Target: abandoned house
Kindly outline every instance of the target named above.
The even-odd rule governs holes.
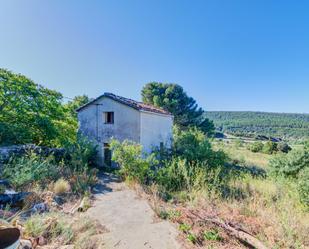
[[[111,166],[111,152],[109,148],[110,139],[114,138],[120,141],[127,140],[133,141],[142,145],[144,152],[149,152],[155,147],[159,148],[163,146],[170,147],[172,140],[172,134],[173,116],[168,112],[162,109],[143,103],[109,93],[105,93],[77,109],[79,125],[79,131],[98,146],[98,160],[101,165]]]

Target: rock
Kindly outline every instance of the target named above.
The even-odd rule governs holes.
[[[14,207],[16,206],[21,207],[23,206],[23,202],[26,197],[31,193],[28,192],[19,192],[21,193],[7,194],[0,194],[0,205],[6,206],[4,205],[11,205],[9,206]]]
[[[48,207],[46,203],[37,203],[39,204],[35,204],[32,209],[33,214],[34,213],[38,213],[36,212],[41,213],[48,211]]]
[[[19,249],[32,249],[32,247],[33,249],[32,244],[30,240],[22,239],[20,240],[20,244],[18,248]]]
[[[39,246],[43,246],[47,244],[47,243],[46,239],[42,236],[41,235],[38,239],[38,244]]]
[[[54,201],[59,205],[63,205],[65,201],[64,200],[62,197],[56,195],[54,198]]]

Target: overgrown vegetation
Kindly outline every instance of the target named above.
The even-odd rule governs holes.
[[[66,152],[62,158],[57,158],[53,155],[46,157],[30,151],[24,155],[20,156],[15,156],[10,159],[8,163],[4,165],[2,177],[9,180],[16,190],[22,190],[31,189],[32,185],[37,185],[43,188],[56,181],[55,186],[60,191],[60,185],[64,186],[64,181],[69,183],[70,186],[66,186],[65,189],[70,189],[75,193],[83,193],[87,191],[89,187],[96,182],[96,173],[97,171],[93,166],[96,153],[96,148],[84,138],[80,138],[77,143],[72,144],[68,146]],[[60,175],[62,178],[62,183],[58,180]]]
[[[223,229],[211,223],[203,223],[198,218],[195,222],[193,216],[187,216],[191,211],[204,217],[215,217],[220,220],[238,224],[249,233],[271,248],[304,248],[309,245],[307,235],[309,231],[308,194],[308,171],[307,152],[295,149],[286,153],[281,152],[267,153],[263,152],[264,143],[258,144],[259,148],[256,152],[252,152],[246,148],[252,148],[249,144],[236,140],[232,143],[209,140],[202,132],[195,128],[184,130],[174,128],[174,142],[171,150],[157,150],[150,156],[158,159],[150,162],[146,155],[140,157],[136,152],[135,157],[147,164],[147,171],[142,170],[143,181],[139,181],[149,191],[160,197],[168,208],[160,207],[155,204],[154,208],[160,217],[179,223],[179,229],[183,234],[184,239],[193,246],[213,245],[215,249],[220,246],[241,247],[246,247],[235,240]],[[136,164],[126,163],[126,171],[131,172],[129,167]],[[138,146],[140,153],[141,149],[138,145],[125,143],[125,146]],[[169,206],[168,202],[177,204],[177,210],[174,206]],[[119,142],[116,150],[119,154],[121,145]],[[121,166],[123,162],[114,158]],[[267,165],[270,158],[270,166]]]

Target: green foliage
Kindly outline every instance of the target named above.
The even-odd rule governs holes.
[[[81,105],[86,103],[89,99],[86,95],[75,97],[73,101],[63,104],[63,97],[61,93],[49,89],[35,83],[30,79],[22,75],[13,73],[4,69],[0,69],[0,145],[23,144],[30,143],[53,147],[61,147],[68,143],[76,142],[77,120],[75,110]]]
[[[254,142],[249,145],[249,150],[255,153],[260,152],[263,150],[263,146],[264,146],[262,142],[258,141],[256,142]]]
[[[174,134],[173,155],[182,159],[184,159],[190,162],[197,162],[197,161],[206,163],[215,166],[222,165],[226,158],[226,155],[222,151],[214,152],[209,141],[201,131],[196,128],[191,128],[185,131],[181,130],[174,126]]]
[[[188,96],[181,86],[176,84],[169,84],[154,82],[152,82],[145,85],[142,90],[142,96],[143,102],[151,104],[155,106],[160,107],[168,111],[174,115],[174,123],[182,129],[187,128],[192,126],[196,126],[206,134],[213,135],[214,130],[214,126],[212,122],[208,119],[204,117],[203,113],[204,113],[203,109],[198,106],[196,102],[193,98]]]
[[[194,244],[197,242],[197,236],[195,234],[191,233],[190,232],[187,236],[188,241],[189,241]]]
[[[207,118],[213,121],[217,130],[223,132],[235,135],[240,136],[248,137],[249,136],[253,137],[257,135],[263,135],[275,137],[279,137],[289,139],[298,139],[309,138],[309,114],[294,114],[276,113],[254,112],[206,112],[205,114]]]
[[[157,163],[153,154],[147,156],[142,154],[142,146],[133,142],[127,140],[120,142],[114,139],[110,143],[110,147],[113,152],[112,160],[119,164],[120,168],[119,172],[124,179],[131,181],[136,181],[141,183],[145,183],[150,173],[150,167]]]
[[[86,95],[79,95],[81,96],[76,96],[72,99],[74,100],[69,101],[65,106],[70,112],[71,116],[73,117],[77,115],[76,109],[77,109],[82,106],[91,101],[92,99],[90,98]]]
[[[293,149],[286,143],[282,142],[280,142],[279,144],[278,142],[277,150],[284,153],[287,153]]]
[[[285,154],[279,154],[277,155],[271,159],[269,165],[271,173],[287,177],[297,178],[300,171],[304,169],[305,168],[309,167],[309,152],[305,150],[301,149],[296,149],[289,152],[291,153]]]
[[[43,187],[47,186],[47,184],[56,180],[61,176],[66,180],[68,180],[72,186],[73,192],[82,193],[88,190],[89,186],[96,182],[96,169],[91,168],[91,158],[94,158],[96,151],[93,146],[91,148],[91,143],[84,140],[79,140],[82,142],[70,146],[67,151],[67,155],[60,161],[55,159],[53,155],[46,157],[36,154],[30,151],[24,155],[12,157],[4,166],[3,173],[3,177],[8,179],[17,189],[24,189],[34,184],[37,184]]]
[[[59,146],[65,141],[70,140],[74,142],[77,125],[70,122],[70,116],[67,115],[65,109],[62,104],[62,95],[57,92],[36,84],[31,80],[22,75],[12,73],[4,69],[0,69],[0,144],[18,144],[31,143],[50,146]]]
[[[300,173],[298,180],[298,191],[302,202],[308,206],[309,206],[309,166],[308,164],[307,168],[303,169]]]
[[[52,155],[47,158],[44,158],[31,152],[26,155],[22,157],[15,157],[10,159],[9,163],[4,166],[3,175],[6,178],[12,183],[12,185],[18,189],[32,184],[35,182],[41,185],[44,185],[48,183],[48,181],[55,180],[59,177],[59,172],[63,168],[63,164],[56,165],[55,161]]]
[[[224,164],[227,158],[225,154],[221,151],[213,151],[210,143],[203,133],[195,128],[184,131],[176,128],[174,131],[174,145],[172,151],[172,158],[168,158],[164,163],[164,166],[157,171],[155,181],[160,185],[165,188],[166,191],[179,191],[186,190],[190,191],[194,189],[220,190],[229,180],[229,173]]]
[[[66,244],[73,240],[74,233],[70,225],[66,220],[64,216],[56,213],[50,213],[42,215],[37,214],[32,216],[26,220],[24,227],[24,232],[26,236],[31,237],[38,237],[44,235],[44,237],[51,241],[57,237],[61,237],[62,243]],[[53,223],[50,222],[53,221]]]
[[[264,145],[262,151],[263,153],[268,154],[272,154],[278,151],[277,147],[277,143],[271,141],[267,141]]]
[[[309,151],[302,149],[295,149],[287,154],[278,154],[275,158],[271,159],[269,165],[271,173],[276,176],[282,176],[288,178],[292,181],[296,182],[298,186],[298,192],[301,200],[304,204],[309,206]]]
[[[192,228],[189,224],[185,223],[183,223],[179,225],[179,230],[185,233],[188,233],[191,229]]]
[[[214,241],[220,241],[221,239],[221,238],[217,230],[210,230],[208,231],[204,231],[203,233],[203,237],[205,240]]]

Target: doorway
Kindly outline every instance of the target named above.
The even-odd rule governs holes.
[[[110,145],[108,143],[104,143],[103,146],[104,162],[104,166],[106,166],[111,167],[112,163],[112,154],[110,149]]]

